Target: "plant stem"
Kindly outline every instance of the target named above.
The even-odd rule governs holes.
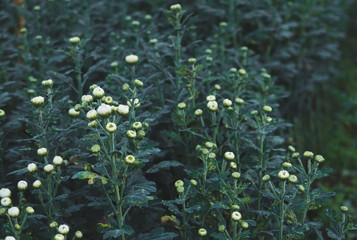
[[[280,201],[280,213],[279,230],[279,240],[283,240],[283,232],[284,220],[284,216],[285,212],[284,205],[285,191],[286,185],[286,181],[283,181],[283,186],[282,193]]]

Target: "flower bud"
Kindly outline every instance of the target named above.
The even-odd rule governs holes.
[[[321,163],[325,161],[324,157],[320,155],[316,155],[315,157],[315,161],[319,163]]]
[[[80,42],[80,38],[78,37],[71,37],[69,40],[70,43],[73,44],[78,44]]]
[[[299,185],[298,188],[301,192],[305,192],[305,189],[303,185]]]
[[[83,237],[83,233],[80,231],[76,231],[75,233],[75,237],[79,239]]]
[[[270,176],[268,175],[264,175],[262,178],[263,181],[266,182],[270,180]]]
[[[194,112],[195,116],[201,116],[203,113],[204,112],[200,109],[198,109]]]
[[[196,58],[189,58],[188,61],[189,64],[195,64],[196,62]]]
[[[142,123],[140,122],[134,122],[132,126],[135,130],[140,130],[142,127]]]
[[[111,133],[113,133],[117,130],[117,126],[114,122],[110,122],[106,124],[106,130]]]
[[[213,58],[209,56],[207,56],[206,59],[207,62],[212,62],[213,60]],[[215,87],[218,91],[219,89],[216,88],[216,84]]]
[[[236,211],[234,211],[231,215],[232,220],[237,222],[237,221],[241,220],[242,216],[240,212]]]
[[[280,172],[279,170],[278,176],[281,180],[285,180],[289,178],[289,173],[285,170],[281,170]]]
[[[69,226],[65,224],[63,224],[58,227],[58,232],[65,235],[69,233]]]
[[[245,69],[239,69],[239,71],[238,71],[240,75],[245,76],[247,73]]]
[[[92,91],[99,86],[95,84],[92,85],[88,88]]]
[[[132,107],[132,103],[131,105],[132,101],[134,105],[134,108],[136,108],[140,107],[139,99],[138,100],[137,98],[133,100],[132,98],[130,101],[127,101],[127,105],[130,107]]]
[[[16,240],[15,237],[11,236],[6,236],[4,240]]]
[[[271,107],[266,105],[266,106],[263,107],[263,110],[266,112],[272,112],[272,108]]]
[[[134,82],[135,86],[138,87],[142,87],[143,86],[143,82],[137,79],[135,79]]]
[[[54,221],[50,223],[49,227],[52,228],[56,228],[58,225],[58,223]]]
[[[104,97],[103,101],[107,104],[111,104],[113,102],[113,98],[111,96],[108,96]]]
[[[75,110],[76,109],[72,108],[70,109],[69,109],[68,113],[71,117],[75,117],[79,116],[80,112]]]
[[[96,119],[98,114],[96,110],[93,109],[93,110],[88,111],[86,115],[87,119],[92,120]]]
[[[224,232],[226,228],[225,225],[219,225],[218,229],[220,233],[221,232]]]
[[[207,104],[207,108],[212,111],[216,111],[218,108],[218,103],[215,101],[209,101]]]
[[[1,109],[0,110],[0,117],[3,117],[5,115],[5,111]]]
[[[217,98],[213,95],[210,95],[206,97],[206,101],[209,101],[207,102],[211,101],[215,101],[216,99]]]
[[[55,156],[53,160],[53,163],[57,166],[58,166],[62,165],[63,161],[63,158],[59,156]]]
[[[288,145],[288,149],[292,152],[295,152],[296,151],[294,147],[290,145],[289,147]]]
[[[44,97],[40,96],[36,96],[38,97],[35,97],[31,99],[31,103],[35,106],[38,107],[42,106],[42,105],[44,102]]]
[[[198,230],[198,234],[201,236],[206,236],[207,234],[207,230],[203,228],[201,228]]]
[[[4,197],[6,198],[2,198],[1,201],[1,205],[4,207],[9,207],[11,205],[12,201],[9,197]]]
[[[254,116],[258,114],[259,113],[255,110],[254,110],[250,112],[250,115]]]
[[[105,92],[102,88],[98,87],[94,88],[92,93],[94,97],[98,98],[102,98],[105,94]]]
[[[26,181],[22,180],[18,182],[17,186],[19,190],[26,190],[28,186],[28,183]]]
[[[119,114],[123,115],[127,115],[129,112],[129,106],[127,105],[121,105],[121,104],[118,106],[118,110]]]
[[[237,168],[237,164],[234,162],[230,162],[230,166],[232,169],[236,169]]]
[[[132,130],[128,130],[126,133],[127,137],[133,139],[137,138],[136,137],[136,132]]]
[[[233,205],[230,207],[234,210],[239,210],[240,209],[239,205],[235,205],[237,204]]]
[[[237,69],[235,68],[230,68],[230,73],[236,73],[237,71]]]
[[[144,138],[146,135],[145,131],[143,130],[139,130],[138,133],[137,133],[140,138]]]
[[[30,206],[26,207],[26,212],[30,215],[34,214],[35,213],[34,209]]]
[[[54,169],[54,166],[52,164],[48,164],[44,167],[44,171],[47,173],[51,173]]]
[[[91,149],[92,153],[96,153],[100,152],[100,148],[101,149],[99,145],[97,144],[96,144],[92,146]]]
[[[125,158],[125,162],[129,164],[133,164],[135,161],[135,157],[132,155],[127,155]]]
[[[184,191],[184,187],[180,187],[182,186],[178,187],[177,188],[177,192],[179,193],[183,193]]]
[[[118,67],[118,65],[119,65],[117,61],[115,61],[111,63],[110,66],[114,68]]]
[[[40,188],[42,184],[40,180],[37,180],[33,182],[33,187],[36,189]]]
[[[349,210],[347,206],[341,206],[340,209],[342,212],[348,212]]]
[[[232,152],[225,152],[224,156],[225,158],[225,159],[229,160],[233,160],[235,157],[234,153]]]
[[[1,188],[0,191],[0,198],[11,197],[11,193],[10,189],[6,188]]]
[[[177,180],[175,183],[175,187],[178,188],[179,187],[183,187],[184,186],[184,182],[181,180]]]
[[[181,11],[181,5],[179,4],[175,4],[170,6],[170,10],[178,12]]]
[[[193,179],[191,179],[190,182],[193,186],[197,186],[197,181]]]
[[[139,58],[137,57],[139,56],[134,55],[130,54],[132,55],[129,55],[125,57],[125,61],[129,64],[133,64],[137,63]]]
[[[62,234],[57,234],[54,236],[54,240],[65,240],[65,236]]]
[[[84,95],[81,97],[81,101],[84,103],[91,103],[93,100],[93,96],[91,95]]]
[[[298,181],[298,179],[296,175],[290,175],[288,179],[291,183],[297,183]]]
[[[53,80],[51,79],[47,79],[49,80],[43,80],[41,84],[43,85],[41,86],[48,87],[52,87],[53,85]]]
[[[235,101],[237,104],[242,105],[244,104],[244,100],[240,98],[236,98]]]
[[[149,42],[154,45],[155,44],[159,41],[156,39],[150,39]]]
[[[298,158],[300,154],[298,152],[294,152],[292,155],[292,158]]]
[[[19,216],[20,212],[19,208],[17,207],[12,207],[8,209],[8,215],[13,218],[15,218]]]
[[[232,101],[228,99],[224,99],[223,102],[224,107],[228,107],[227,108],[231,106],[232,105]]]
[[[315,155],[310,151],[305,151],[303,155],[303,156],[307,158],[311,158]]]
[[[125,83],[124,85],[123,83],[122,90],[125,91],[129,90],[130,87],[129,84]]]
[[[186,104],[183,102],[182,102],[177,105],[179,109],[185,109],[186,108]]]
[[[103,103],[102,102],[101,107],[100,105],[97,109],[97,113],[102,117],[107,117],[111,114],[112,110],[111,106]]]
[[[242,220],[241,225],[243,229],[247,229],[249,226],[249,224],[247,222],[243,221]]]
[[[292,168],[292,164],[288,162],[284,162],[282,165],[285,169],[289,169]]]
[[[234,172],[231,174],[234,179],[239,179],[241,175],[239,172]]]
[[[98,126],[98,122],[96,121],[92,121],[88,123],[88,126],[92,128],[96,128]]]
[[[28,168],[27,166],[28,172],[30,172],[31,173],[36,172],[37,168],[37,165],[33,163],[28,164]]]

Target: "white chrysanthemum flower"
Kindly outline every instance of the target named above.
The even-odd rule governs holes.
[[[240,212],[236,211],[234,211],[231,215],[231,217],[233,221],[237,221],[241,220],[242,216]]]
[[[58,227],[58,232],[62,234],[68,234],[70,229],[69,230],[69,226],[65,224],[63,224]]]
[[[223,102],[224,107],[230,107],[232,105],[232,101],[228,99],[224,99]]]
[[[33,182],[33,187],[37,189],[41,187],[42,183],[40,180],[37,180]]]
[[[134,64],[138,62],[139,59],[137,55],[131,55],[133,54],[129,55],[125,57],[125,61],[130,64]]]
[[[218,108],[218,103],[215,101],[209,101],[207,104],[207,108],[212,111],[216,111]]]
[[[57,234],[54,236],[54,240],[65,240],[65,236],[62,234]]]
[[[118,107],[118,113],[122,115],[127,115],[129,112],[129,107],[128,105],[124,105],[120,104]]]
[[[315,157],[315,161],[319,163],[321,163],[325,161],[324,157],[320,155],[316,155]]]
[[[271,107],[266,105],[266,106],[263,107],[263,110],[266,112],[272,112],[272,108]]]
[[[80,231],[76,231],[75,233],[75,237],[79,239],[83,237],[83,233]]]
[[[93,101],[93,96],[89,95],[83,95],[81,98],[82,103],[83,102],[90,103]]]
[[[27,168],[30,173],[32,173],[36,171],[37,169],[37,165],[35,163],[31,163],[27,165],[29,166]]]
[[[228,160],[233,160],[235,157],[234,153],[232,152],[225,152],[224,157]]]
[[[132,130],[128,130],[126,133],[128,138],[132,138],[132,139],[136,138],[136,131]]]
[[[309,151],[305,151],[303,155],[304,157],[308,158],[312,158],[314,156],[313,152]]]
[[[194,112],[195,116],[201,116],[203,114],[203,110],[202,109],[198,109]]]
[[[22,180],[18,182],[17,186],[19,190],[26,190],[28,186],[28,183],[26,181]]]
[[[27,207],[26,208],[26,212],[31,215],[35,213],[34,209],[32,208],[34,207],[29,206]]]
[[[131,164],[133,164],[135,161],[135,157],[133,155],[129,155],[125,157],[125,159],[126,163]]]
[[[98,114],[96,110],[93,109],[93,110],[88,111],[86,115],[87,119],[92,120],[96,119]]]
[[[78,37],[71,37],[69,40],[70,43],[74,44],[78,44],[80,42],[80,38]]]
[[[111,133],[115,132],[117,130],[117,126],[114,122],[110,122],[106,124],[106,130]]]
[[[201,228],[198,230],[198,234],[201,236],[206,236],[207,234],[207,230],[203,228]]]
[[[216,99],[217,98],[213,95],[210,95],[206,97],[206,101],[209,101],[207,102],[211,101],[215,101]]]
[[[288,171],[284,170],[280,170],[282,171],[279,171],[278,176],[280,179],[284,180],[288,179],[290,175]]]
[[[72,108],[70,109],[69,109],[68,113],[71,117],[75,117],[79,116],[80,112],[75,110],[76,109]]]
[[[1,205],[5,207],[6,207],[10,206],[12,202],[10,198],[6,197],[4,198],[2,198],[1,201]]]
[[[103,97],[105,95],[105,91],[100,87],[95,87],[97,88],[94,88],[92,93],[94,97],[99,98]]]
[[[51,173],[54,169],[54,166],[52,164],[48,164],[44,167],[44,171],[47,173]]]
[[[103,103],[102,102],[101,106],[98,107],[97,111],[99,115],[105,117],[103,116],[107,116],[111,114],[112,110],[111,106]]]
[[[140,130],[142,127],[142,123],[140,122],[134,122],[132,126],[135,130]]]
[[[53,160],[53,163],[58,166],[62,165],[63,162],[63,158],[59,156],[55,156]]]
[[[236,98],[235,101],[236,103],[240,105],[244,104],[244,100],[240,98]]]
[[[42,86],[46,87],[50,87],[53,86],[53,80],[51,79],[47,79],[49,80],[44,80],[41,82]]]
[[[297,183],[298,181],[298,179],[296,175],[290,175],[288,179],[291,183]]]
[[[47,149],[45,148],[41,148],[37,150],[37,154],[40,156],[44,156],[47,155]]]
[[[170,10],[175,11],[180,11],[181,9],[181,5],[179,4],[175,4],[170,6]]]
[[[12,236],[6,236],[4,240],[16,240],[16,238]]]
[[[40,96],[38,96],[31,99],[32,104],[38,107],[42,105],[44,102],[44,97]]]
[[[14,218],[19,216],[20,212],[20,211],[18,207],[12,207],[8,209],[8,214],[9,216]]]

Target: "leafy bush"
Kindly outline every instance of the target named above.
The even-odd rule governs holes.
[[[331,171],[324,166],[324,157],[302,149],[302,155],[294,148],[288,132],[292,125],[284,120],[285,110],[301,98],[309,98],[316,83],[333,76],[334,68],[326,68],[338,59],[337,41],[341,38],[341,12],[332,12],[334,8],[342,9],[342,3],[335,1],[296,3],[281,1],[218,1],[197,1],[187,5],[169,4],[160,1],[48,1],[19,3],[1,1],[1,71],[0,123],[2,127],[0,146],[2,187],[0,191],[1,203],[0,234],[7,239],[67,239],[71,238],[104,239],[320,239],[327,237],[334,239],[346,239],[347,232],[354,229],[348,208],[343,206],[338,214],[331,210],[326,212],[332,223],[327,227],[315,216],[318,209],[336,193],[323,191],[315,183]],[[301,79],[309,79],[308,84],[301,86]]]

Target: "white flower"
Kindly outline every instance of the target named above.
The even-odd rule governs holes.
[[[290,175],[288,179],[289,181],[293,183],[297,183],[298,181],[298,179],[296,175]]]
[[[48,164],[44,167],[44,171],[47,173],[51,173],[54,169],[54,166],[52,164]]]
[[[30,206],[29,206],[27,207],[26,208],[26,212],[31,215],[35,213],[34,209]]]
[[[87,119],[92,120],[96,119],[98,114],[96,110],[93,109],[93,110],[88,111],[86,115]]]
[[[201,228],[198,230],[198,234],[201,236],[206,236],[207,234],[207,230],[203,228]]]
[[[10,189],[6,188],[2,188],[1,190],[0,188],[0,198],[11,197],[11,193]]]
[[[111,133],[115,132],[117,129],[117,125],[115,123],[111,122],[110,122],[106,124],[106,130]]]
[[[2,198],[1,201],[1,205],[5,207],[6,207],[10,206],[12,202],[10,198],[6,197],[4,198]]]
[[[133,155],[129,155],[125,157],[125,159],[126,163],[131,164],[133,164],[135,161],[135,157]]]
[[[63,162],[63,158],[59,156],[55,156],[53,160],[53,163],[58,166],[60,166]]]
[[[5,111],[1,109],[0,110],[0,117],[3,117],[5,115]]]
[[[242,216],[240,212],[236,211],[234,211],[231,215],[231,217],[233,221],[237,221],[241,220]]]
[[[105,92],[101,87],[97,87],[95,88],[94,88],[93,92],[93,96],[99,98],[103,97],[105,93]]]
[[[119,114],[123,115],[127,115],[129,112],[129,107],[128,105],[124,105],[120,104],[118,107],[118,110]]]
[[[17,217],[20,213],[20,211],[18,207],[12,207],[8,209],[8,215],[11,217]]]
[[[31,99],[32,104],[38,107],[42,105],[44,102],[44,97],[40,96],[38,96]]]
[[[41,187],[42,184],[40,180],[37,180],[33,182],[33,187],[37,189]]]
[[[54,86],[53,85],[53,80],[51,79],[47,79],[49,80],[43,80],[41,84],[43,85],[41,86],[48,87]]]
[[[316,155],[315,157],[315,161],[319,163],[321,163],[325,161],[324,157],[320,155]]]
[[[282,171],[279,171],[278,176],[280,179],[285,180],[289,178],[290,174],[289,175],[288,171],[284,170],[280,170]]]
[[[69,232],[69,226],[65,224],[63,224],[58,227],[58,232],[62,234],[68,234]]]
[[[179,4],[175,4],[170,6],[170,10],[175,11],[180,11],[181,9],[181,5]]]
[[[107,116],[111,114],[112,110],[111,106],[103,103],[102,102],[101,106],[98,107],[97,111],[99,115],[105,117],[103,116]]]
[[[32,173],[36,171],[37,169],[37,165],[33,163],[28,164],[28,167],[27,168],[30,173]]]
[[[6,236],[4,240],[16,240],[15,237],[11,236]]]
[[[44,156],[47,155],[47,149],[45,148],[41,148],[37,150],[37,154],[40,156]]]
[[[263,110],[266,112],[272,112],[272,108],[271,107],[266,105],[266,106],[263,107]]]
[[[65,236],[61,234],[56,234],[54,238],[54,240],[64,240],[65,238]]]
[[[232,101],[228,99],[224,99],[223,101],[223,105],[226,107],[230,107],[232,105]]]
[[[140,122],[134,122],[132,126],[135,130],[138,130],[142,128],[142,123]]]
[[[127,136],[128,137],[133,139],[136,138],[136,131],[130,130],[129,130],[126,132]]]
[[[210,95],[206,97],[206,101],[215,101],[216,99],[217,98],[213,95]]]
[[[285,168],[288,169],[292,168],[292,164],[288,162],[285,162],[281,165]]]
[[[193,113],[197,116],[201,116],[203,114],[203,110],[202,109],[198,109]]]
[[[137,57],[139,56],[134,55],[130,54],[132,55],[129,55],[125,57],[125,61],[130,64],[134,64],[137,63],[139,58]]]
[[[216,111],[218,108],[218,103],[215,101],[209,101],[207,104],[208,109],[212,111]]]
[[[71,108],[68,112],[71,117],[75,117],[79,116],[80,112],[75,110],[74,108]]]
[[[90,95],[83,95],[81,98],[82,102],[84,102],[89,103],[93,101],[93,97]]]
[[[224,157],[228,160],[233,160],[235,157],[234,153],[232,152],[225,152]]]
[[[236,103],[240,105],[244,104],[244,100],[240,98],[236,98],[235,101]]]
[[[304,157],[308,158],[312,158],[314,156],[313,152],[309,151],[305,151],[303,155]]]
[[[26,190],[28,186],[28,183],[26,181],[22,180],[18,182],[17,186],[19,190]]]
[[[70,43],[75,44],[79,43],[80,42],[80,38],[78,37],[71,37],[69,40]]]

